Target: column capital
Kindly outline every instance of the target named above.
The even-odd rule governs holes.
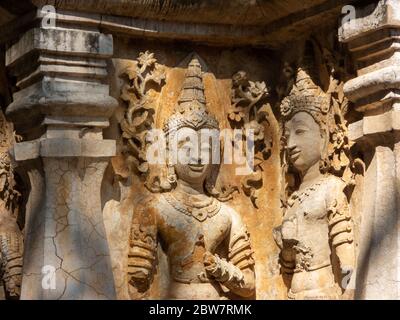
[[[16,80],[15,85],[17,90],[13,93],[13,101],[8,107],[6,113],[13,122],[18,133],[22,136],[24,141],[16,145],[16,160],[26,160],[33,147],[35,148],[30,157],[66,157],[70,156],[95,157],[108,157],[115,155],[115,140],[103,140],[102,129],[109,126],[108,120],[119,103],[109,93],[107,62],[113,55],[113,36],[101,33],[95,24],[86,23],[83,18],[75,19],[72,14],[67,17],[63,16],[59,21],[56,15],[55,26],[51,27],[42,24],[43,13],[38,9],[36,18],[40,23],[27,31],[12,45],[6,50],[6,66],[8,71]]]
[[[347,98],[354,103],[355,109],[364,115],[363,119],[349,126],[350,138],[356,140],[400,129],[399,103],[400,99],[400,41],[400,3],[396,0],[380,0],[380,2],[356,9],[356,18],[344,23],[339,30],[339,38],[341,42],[346,43],[355,63],[358,75],[344,84],[344,92]]]

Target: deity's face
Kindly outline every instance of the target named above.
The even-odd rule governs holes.
[[[297,112],[285,125],[285,136],[287,144],[287,149],[289,160],[292,166],[300,172],[304,174],[307,170],[320,161],[324,145],[324,139],[321,135],[321,130],[319,125],[310,114],[303,112]]]
[[[182,180],[188,183],[202,183],[210,173],[211,169],[211,152],[212,148],[210,143],[202,143],[201,139],[200,130],[195,130],[191,128],[185,127],[180,129],[176,132],[177,158],[174,166],[177,177]]]

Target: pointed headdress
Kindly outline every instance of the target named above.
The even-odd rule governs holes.
[[[215,117],[211,116],[206,107],[206,101],[204,91],[203,78],[200,61],[194,57],[189,63],[182,89],[179,98],[172,115],[164,124],[164,132],[168,135],[184,127],[192,128],[196,130],[205,128],[212,129],[219,129],[219,124]]]
[[[294,85],[289,94],[289,95],[284,98],[281,103],[280,110],[285,121],[290,118],[295,114],[299,112],[305,112],[311,115],[317,123],[322,124],[326,123],[326,115],[328,114],[330,107],[330,95],[326,94],[317,83],[319,78],[314,64],[314,60],[312,52],[312,48],[306,46],[304,56],[296,72]]]

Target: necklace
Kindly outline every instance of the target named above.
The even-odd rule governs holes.
[[[326,177],[325,175],[320,178],[314,183],[310,186],[306,188],[302,191],[301,192],[295,191],[291,194],[287,202],[288,206],[292,207],[297,200],[301,204],[305,199],[309,197],[311,193],[315,191],[319,185],[320,186],[323,183],[327,176]]]
[[[171,193],[167,193],[162,195],[168,203],[175,209],[180,212],[188,216],[194,217],[196,219],[201,222],[205,221],[208,218],[215,216],[220,210],[221,204],[217,199],[210,197],[206,199],[207,201],[200,202],[196,201],[192,202],[189,200],[195,198],[188,196],[186,201],[184,198],[180,199],[175,198]]]

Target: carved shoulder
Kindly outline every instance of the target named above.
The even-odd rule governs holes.
[[[344,243],[352,243],[354,239],[353,234],[353,224],[348,202],[347,198],[344,192],[346,185],[345,181],[333,176],[329,180],[329,184],[326,189],[327,193],[327,204],[328,212],[327,214],[329,226],[329,233],[333,246],[335,247]]]
[[[134,209],[132,220],[134,221],[138,219],[142,221],[140,222],[145,222],[149,219],[153,221],[153,222],[156,221],[158,215],[158,211],[157,206],[158,200],[156,196],[151,195],[145,197],[137,203]]]
[[[240,229],[243,224],[242,219],[240,215],[236,210],[229,206],[224,203],[221,203],[221,209],[224,209],[221,211],[228,212],[229,214],[229,215],[231,226],[231,230],[233,231],[237,229]]]
[[[341,202],[345,201],[347,204],[347,199],[344,191],[346,187],[346,184],[344,180],[340,178],[333,175],[330,175],[327,180],[327,183],[325,189],[326,197],[326,201],[328,206],[332,205],[332,203],[337,202]]]

